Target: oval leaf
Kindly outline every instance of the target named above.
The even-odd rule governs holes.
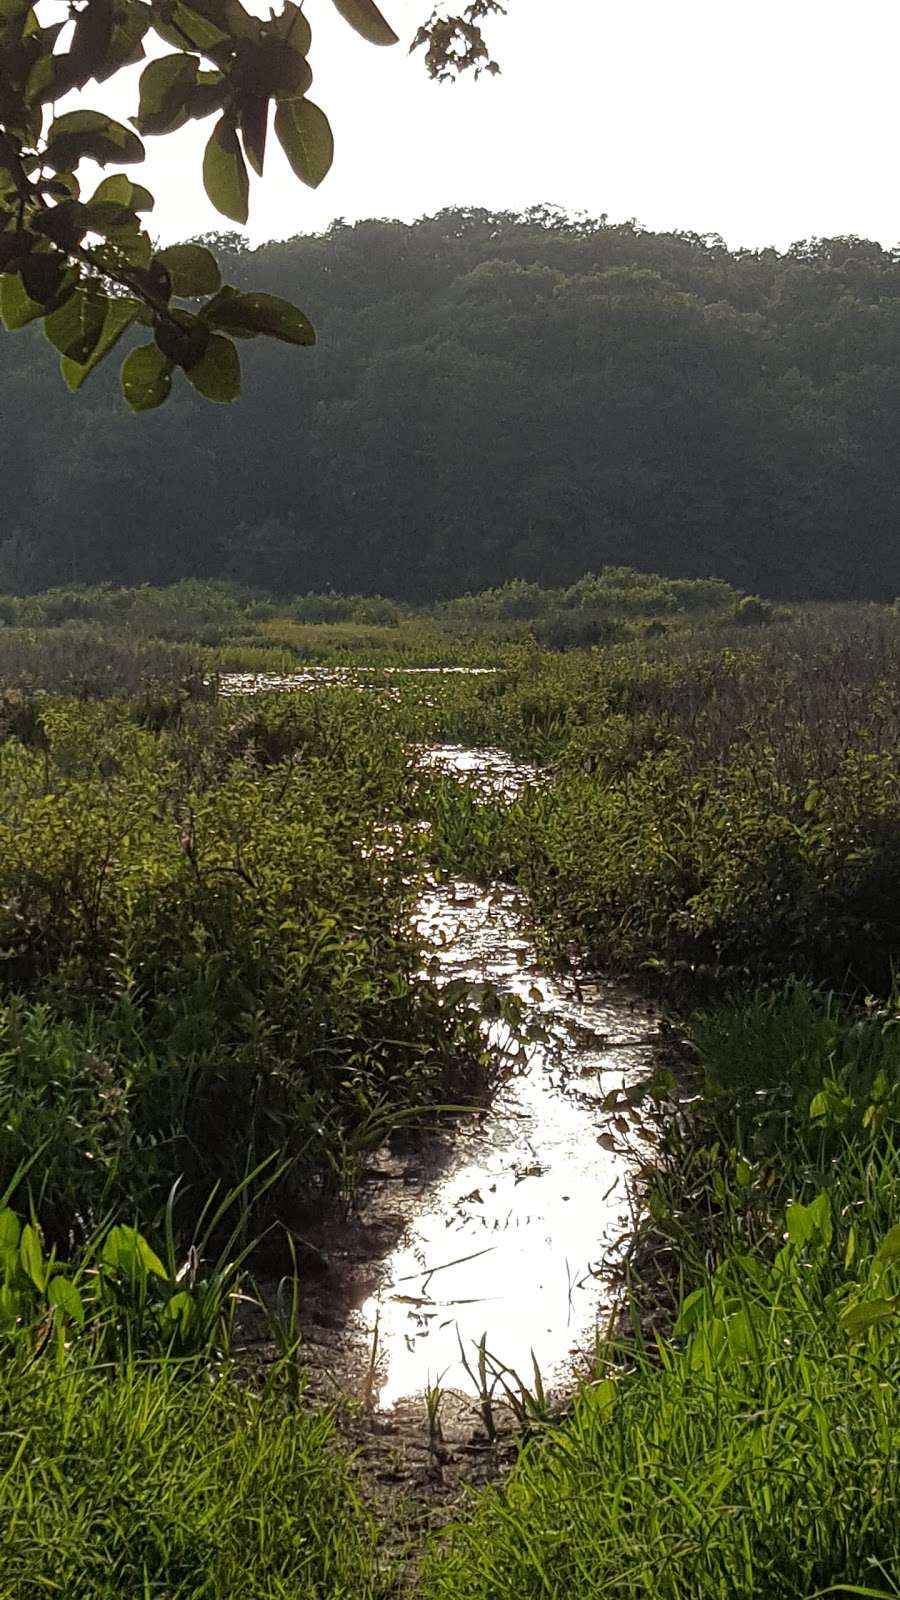
[[[126,401],[133,410],[142,411],[156,408],[166,400],[170,392],[172,364],[155,343],[137,347],[126,357],[121,370],[121,386]]]
[[[51,1280],[48,1290],[48,1300],[50,1305],[61,1311],[80,1326],[84,1325],[85,1315],[84,1308],[80,1293],[72,1281],[64,1277],[56,1277]]]
[[[216,260],[207,248],[193,243],[169,247],[157,253],[155,260],[163,265],[169,274],[173,295],[183,298],[193,298],[217,292],[221,286],[221,276]]]
[[[371,43],[384,46],[398,43],[398,37],[372,0],[332,0],[338,11],[352,27]]]
[[[239,396],[241,384],[240,364],[237,351],[232,341],[220,334],[212,333],[201,358],[186,370],[186,375],[193,386],[208,399],[221,402],[231,402]]]
[[[20,1261],[25,1272],[37,1289],[43,1291],[46,1280],[46,1275],[40,1238],[33,1225],[27,1224],[22,1231],[20,1246]]]
[[[190,120],[189,96],[197,84],[200,67],[200,57],[179,53],[158,58],[150,62],[141,74],[139,110],[134,123],[142,133],[161,134],[173,132]]]
[[[276,109],[274,125],[276,133],[294,173],[307,185],[314,188],[320,184],[330,169],[334,154],[334,143],[331,127],[323,111],[314,103],[306,99],[280,101]]]
[[[124,1224],[111,1228],[104,1242],[101,1257],[104,1263],[133,1277],[142,1277],[150,1273],[168,1281],[168,1275],[162,1262],[136,1228]],[[141,350],[132,354],[142,354]]]
[[[45,314],[46,308],[31,299],[26,290],[20,273],[6,274],[0,281],[0,316],[6,329],[11,331],[19,329],[31,321]]]
[[[103,292],[88,288],[76,290],[60,307],[45,318],[44,330],[51,343],[65,356],[80,364],[86,362],[102,336],[106,316],[107,300]]]
[[[900,1254],[900,1223],[889,1230],[882,1241],[875,1258],[877,1262],[889,1262],[895,1260]]]
[[[102,113],[89,110],[78,110],[56,118],[49,129],[46,156],[47,163],[59,169],[73,169],[82,158],[90,158],[102,166],[114,160],[126,163],[142,162],[145,154],[143,144],[135,133]]]
[[[107,300],[102,332],[89,357],[84,362],[77,362],[69,357],[64,357],[61,363],[62,374],[69,391],[77,391],[100,362],[112,349],[129,326],[136,320],[142,309],[140,301],[130,298]]]
[[[134,212],[149,212],[154,208],[155,202],[153,195],[143,186],[132,182],[126,174],[113,174],[102,181],[93,196],[90,205],[109,202],[118,204]]]
[[[11,1208],[6,1207],[0,1210],[0,1250],[17,1250],[21,1234],[21,1226],[18,1218]]]
[[[896,1308],[892,1300],[873,1299],[856,1305],[843,1312],[840,1318],[841,1327],[852,1337],[858,1337],[874,1326],[895,1316]]]
[[[204,187],[211,202],[222,214],[239,223],[246,224],[249,212],[249,177],[234,125],[227,116],[223,116],[215,127],[206,147],[203,164]]]
[[[308,318],[299,309],[283,298],[261,292],[242,294],[232,290],[223,292],[222,296],[208,306],[201,316],[211,326],[241,336],[266,335],[294,345],[309,346],[315,344],[315,332]]]

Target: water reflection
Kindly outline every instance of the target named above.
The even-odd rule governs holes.
[[[462,666],[333,666],[312,665],[287,672],[230,672],[217,675],[219,695],[229,697],[332,687],[373,687],[372,681],[387,676],[408,676],[491,675],[497,672],[498,668]]]
[[[383,1280],[360,1313],[379,1347],[377,1401],[384,1409],[435,1384],[472,1393],[480,1340],[497,1362],[532,1381],[532,1352],[547,1385],[564,1382],[579,1351],[589,1355],[599,1323],[606,1321],[612,1300],[608,1267],[619,1257],[630,1219],[626,1181],[637,1156],[637,1138],[615,1133],[601,1103],[611,1089],[634,1082],[651,1067],[650,1021],[634,997],[613,984],[576,990],[539,966],[528,938],[522,905],[515,892],[456,881],[430,888],[419,904],[419,924],[433,951],[438,980],[488,981],[518,997],[544,1037],[530,1048],[525,1069],[509,1076],[486,1113],[460,1132],[449,1167],[416,1194],[406,1232],[383,1264]],[[477,778],[509,794],[538,775],[499,752],[443,746],[426,753],[425,763]]]
[[[603,1109],[609,1091],[635,1082],[652,1068],[652,1021],[636,998],[615,984],[570,985],[540,966],[528,936],[525,908],[514,891],[455,881],[431,886],[420,900],[417,920],[433,952],[430,968],[438,981],[489,982],[520,1000],[538,1040],[530,1048],[524,1069],[509,1075],[487,1111],[462,1123],[438,1176],[413,1175],[401,1202],[406,1225],[397,1244],[379,1264],[379,1286],[352,1320],[377,1351],[372,1397],[383,1410],[436,1384],[472,1395],[480,1340],[498,1363],[532,1382],[532,1353],[547,1386],[566,1385],[579,1352],[589,1359],[598,1327],[606,1322],[615,1295],[607,1269],[619,1259],[630,1226],[627,1182],[639,1154],[639,1135]],[[507,797],[544,776],[500,751],[442,744],[419,753],[418,762]],[[310,668],[288,674],[229,673],[220,679],[221,693],[235,695],[301,688],[368,686],[373,676],[492,670],[467,668]]]

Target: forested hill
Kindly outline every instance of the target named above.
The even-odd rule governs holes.
[[[542,211],[523,217],[453,210],[413,225],[374,221],[245,252],[234,238],[219,241],[229,281],[288,295],[313,316],[320,339],[314,352],[247,344],[243,398],[230,409],[197,400],[184,386],[162,411],[135,419],[115,397],[116,373],[100,374],[74,399],[61,385],[53,352],[38,332],[0,336],[0,589],[28,589],[69,581],[165,582],[189,575],[225,575],[277,590],[374,590],[413,600],[479,589],[516,575],[558,585],[612,562],[677,576],[716,576],[765,595],[890,598],[900,591],[900,254],[854,238],[816,241],[788,251],[730,252],[715,238],[645,232],[631,225],[575,224]]]

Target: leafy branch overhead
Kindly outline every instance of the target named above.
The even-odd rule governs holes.
[[[121,373],[124,397],[135,410],[149,410],[167,399],[177,367],[200,393],[213,400],[231,401],[240,391],[240,363],[234,339],[266,335],[294,345],[312,345],[316,335],[307,317],[285,299],[224,286],[213,253],[197,243],[156,249],[144,221],[155,197],[123,171],[113,171],[87,196],[77,175],[83,161],[120,169],[144,160],[143,137],[169,135],[192,120],[215,118],[203,155],[203,181],[211,203],[232,222],[247,222],[251,171],[262,177],[270,123],[296,177],[315,188],[333,163],[333,139],[327,116],[309,96],[311,29],[302,7],[290,0],[260,18],[230,0],[43,0],[40,19],[28,0],[0,0],[0,318],[8,331],[41,319],[70,389],[76,390],[134,324],[147,328],[150,339],[127,354]],[[464,17],[434,16],[413,42],[426,45],[431,76],[485,65],[486,51],[478,46],[480,17],[499,8],[495,0],[473,0]],[[78,103],[88,82],[103,83],[143,59],[153,34],[170,50],[149,60],[140,77],[139,104],[132,128]],[[370,44],[392,45],[398,38],[373,0],[332,0],[337,10]],[[56,115],[55,104],[67,96],[76,96],[76,108]]]

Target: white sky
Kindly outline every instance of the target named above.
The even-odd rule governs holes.
[[[811,235],[855,233],[891,244],[900,239],[899,7],[894,0],[758,0],[740,6],[723,0],[625,0],[508,0],[508,16],[491,21],[489,38],[504,70],[501,77],[441,86],[429,82],[420,53],[409,58],[405,44],[431,8],[431,0],[383,0],[383,9],[404,41],[392,49],[375,49],[353,34],[327,0],[306,0],[313,33],[314,98],[327,110],[336,136],[335,168],[317,192],[296,182],[271,138],[265,179],[253,181],[249,235],[254,242],[321,230],[335,217],[415,217],[455,204],[517,209],[544,201],[616,220],[634,217],[649,227],[721,232],[730,246],[784,245]],[[173,137],[148,140],[148,162],[132,172],[158,194],[151,230],[164,241],[230,225],[206,201],[199,172],[206,127],[194,124]],[[136,83],[127,95],[89,88],[83,100],[127,116],[136,109]]]

